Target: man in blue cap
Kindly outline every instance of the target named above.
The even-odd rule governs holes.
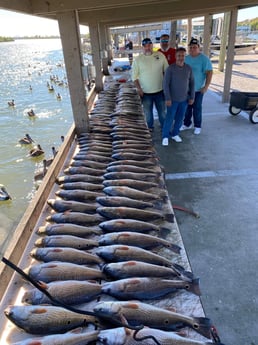
[[[192,38],[189,43],[189,55],[186,56],[185,61],[188,65],[190,65],[193,71],[195,86],[195,96],[193,105],[188,105],[184,120],[184,123],[180,130],[186,130],[192,128],[192,119],[193,117],[194,130],[194,134],[198,136],[201,132],[202,122],[202,108],[203,96],[207,91],[212,79],[213,69],[212,64],[209,58],[200,51],[200,47],[199,42],[196,38]]]
[[[162,129],[165,117],[165,101],[163,91],[163,79],[164,73],[168,65],[167,59],[162,53],[158,52],[153,52],[153,44],[150,38],[146,38],[142,40],[143,53],[136,57],[133,63],[132,68],[132,79],[134,82],[139,94],[141,98],[148,128],[152,131],[154,127],[153,104],[156,107],[158,114],[160,125]]]

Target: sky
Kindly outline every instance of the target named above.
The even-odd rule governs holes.
[[[10,37],[21,36],[33,36],[37,35],[44,36],[59,35],[59,30],[57,21],[53,20],[40,18],[35,16],[24,15],[19,13],[8,11],[0,10],[0,36],[6,36]],[[238,21],[241,21],[258,17],[258,6],[245,9],[239,10],[238,15]],[[85,26],[81,26],[80,30],[82,34],[88,33],[88,28]]]

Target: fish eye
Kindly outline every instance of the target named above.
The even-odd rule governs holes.
[[[199,325],[195,323],[193,325],[194,330],[195,329],[199,329]]]
[[[167,326],[169,324],[169,320],[167,319],[165,319],[164,322]]]
[[[189,283],[188,285],[187,283],[185,286],[185,289],[189,289],[190,287]]]

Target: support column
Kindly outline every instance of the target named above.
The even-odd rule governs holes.
[[[192,35],[192,18],[188,18],[187,23],[187,45],[187,47],[191,39]]]
[[[177,48],[177,41],[176,37],[177,31],[177,22],[176,20],[172,20],[171,22],[171,26],[169,42],[171,47],[176,48]]]
[[[108,65],[110,66],[112,65],[113,55],[113,46],[111,40],[110,28],[106,28],[107,41],[108,47],[107,45],[108,59]]]
[[[234,60],[234,53],[235,41],[236,33],[237,21],[238,9],[236,8],[230,12],[230,20],[229,35],[228,42],[227,57],[225,73],[224,86],[222,98],[222,102],[226,103],[227,102],[229,101],[230,95],[230,89],[232,73],[232,68]]]
[[[108,64],[107,45],[107,41],[106,28],[103,23],[99,23],[100,42],[101,51],[100,51],[102,63],[103,74],[105,75],[109,75]]]
[[[89,128],[88,110],[86,98],[86,92],[82,72],[83,62],[81,50],[81,45],[79,28],[78,13],[77,11],[68,11],[70,12],[57,13],[57,17],[62,44],[65,64],[69,88],[76,131],[77,134],[88,132]]]
[[[221,43],[219,59],[218,70],[221,72],[225,71],[224,70],[225,59],[226,55],[228,39],[229,26],[230,22],[230,12],[226,12],[228,13],[224,13],[223,27],[223,31],[221,39]]]
[[[212,17],[210,14],[206,14],[204,17],[204,27],[203,44],[203,53],[208,56],[210,55],[210,41],[211,31]]]
[[[100,54],[100,43],[99,30],[98,23],[96,22],[90,22],[89,25],[90,40],[91,40],[92,55],[93,65],[95,66],[96,72],[95,87],[97,92],[103,90],[103,83],[102,76],[103,78],[102,70]]]

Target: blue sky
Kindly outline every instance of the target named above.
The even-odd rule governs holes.
[[[0,10],[0,36],[19,36],[50,35],[59,35],[58,23],[54,20],[50,20],[32,16],[25,15],[18,13],[8,11]],[[239,10],[238,15],[238,22],[246,19],[250,19],[258,17],[258,6],[245,9]],[[81,33],[84,33],[88,32],[87,27],[81,27]]]

